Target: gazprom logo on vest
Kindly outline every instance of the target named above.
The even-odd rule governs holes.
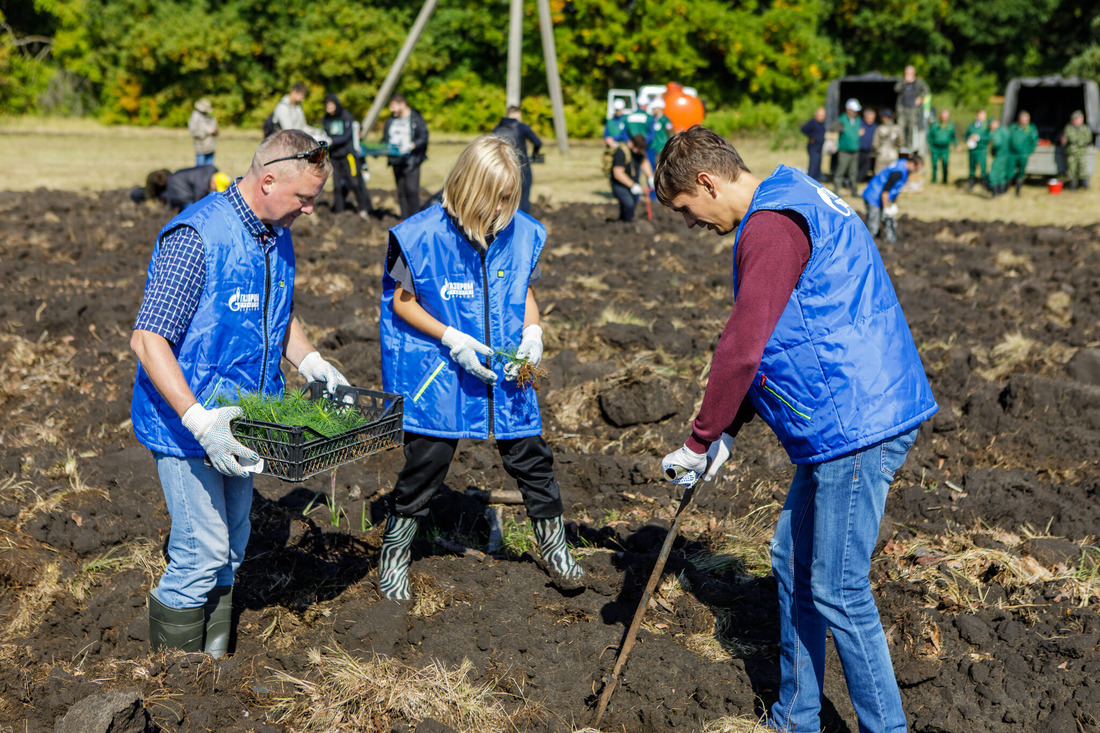
[[[229,298],[228,305],[230,310],[235,312],[242,311],[258,310],[260,307],[260,295],[257,293],[241,293],[239,287],[234,294]]]
[[[440,289],[440,295],[443,300],[449,300],[452,298],[469,298],[474,297],[474,282],[451,282],[446,280]]]

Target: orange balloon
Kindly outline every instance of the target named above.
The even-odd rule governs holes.
[[[675,132],[680,132],[687,129],[696,124],[700,124],[704,117],[704,108],[702,103],[697,97],[685,94],[679,84],[669,82],[664,95],[665,109],[665,114],[671,122]]]

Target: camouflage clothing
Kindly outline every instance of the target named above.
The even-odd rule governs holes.
[[[897,124],[891,121],[884,121],[878,125],[875,131],[872,146],[874,152],[876,173],[880,171],[898,159],[903,141],[903,132]]]
[[[1086,156],[1093,137],[1091,129],[1086,124],[1076,125],[1071,123],[1066,126],[1064,132],[1066,165],[1067,163],[1066,177],[1067,181],[1074,183],[1079,180],[1087,182],[1088,173]]]

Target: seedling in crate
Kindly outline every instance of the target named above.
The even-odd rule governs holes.
[[[326,438],[363,426],[367,421],[359,411],[325,399],[309,400],[301,390],[287,389],[281,398],[271,398],[255,392],[239,393],[236,401],[223,401],[227,404],[241,406],[243,418],[282,425],[309,427]]]
[[[510,374],[514,369],[516,384],[522,389],[539,389],[540,384],[539,380],[549,376],[549,372],[541,366],[533,364],[526,358],[517,357],[517,348],[494,351],[494,359],[504,364],[505,372]]]

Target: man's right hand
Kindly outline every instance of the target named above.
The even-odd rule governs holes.
[[[640,196],[643,192],[641,185],[635,182],[630,188],[631,193],[636,196]]]
[[[182,423],[194,436],[206,452],[213,467],[222,474],[229,476],[246,477],[249,473],[237,459],[242,457],[248,463],[255,463],[259,461],[259,455],[239,442],[233,437],[229,422],[242,414],[241,408],[236,406],[223,407],[207,410],[196,402],[182,416]]]
[[[494,350],[470,336],[448,325],[441,340],[442,344],[450,349],[450,356],[464,369],[470,372],[487,384],[496,383],[496,374],[482,363],[478,355],[491,356]]]

